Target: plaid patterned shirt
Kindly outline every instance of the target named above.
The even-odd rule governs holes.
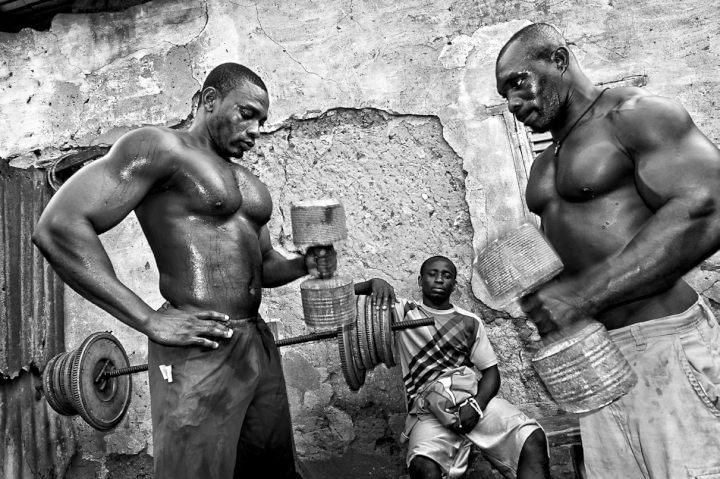
[[[483,323],[478,316],[455,306],[448,310],[437,310],[412,302],[417,308],[404,312],[409,302],[401,299],[395,306],[397,320],[407,320],[434,317],[435,325],[397,331],[397,339],[408,406],[411,409],[419,389],[435,379],[447,370],[463,366],[474,366],[478,369],[482,370],[497,364],[497,360],[487,337]]]

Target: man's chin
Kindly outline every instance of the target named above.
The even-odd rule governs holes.
[[[450,294],[443,292],[430,291],[430,292],[423,294],[427,297],[432,299],[436,301],[443,301],[450,298]]]

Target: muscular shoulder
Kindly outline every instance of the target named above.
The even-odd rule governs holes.
[[[142,127],[127,133],[117,140],[108,153],[101,161],[117,168],[124,179],[128,179],[132,176],[148,176],[160,178],[171,175],[177,168],[176,161],[177,156],[174,152],[178,151],[182,143],[177,133],[172,130],[156,127]]]
[[[171,151],[181,146],[182,141],[179,137],[177,132],[164,128],[150,126],[139,128],[131,131],[122,136],[113,146],[113,149],[119,149],[127,155],[134,155],[134,154],[146,156],[152,159],[162,159]]]
[[[694,127],[692,120],[686,110],[676,101],[671,99],[653,95],[639,88],[630,87],[628,88],[618,88],[616,92],[612,92],[618,104],[608,116],[613,124],[615,134],[620,142],[630,150],[652,147],[681,137]]]

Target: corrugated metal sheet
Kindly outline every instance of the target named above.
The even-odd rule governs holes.
[[[0,253],[2,257],[0,264],[0,376],[12,378],[16,377],[22,369],[28,370],[33,364],[41,371],[50,357],[64,350],[63,285],[31,241],[31,235],[42,211],[53,193],[46,181],[43,173],[34,169],[22,170],[8,166],[4,161],[0,161]]]
[[[63,478],[78,447],[71,418],[59,415],[51,410],[37,388],[41,383],[41,377],[34,368],[31,372],[22,371],[18,377],[12,380],[0,380],[0,448],[0,477],[7,479]]]
[[[44,173],[34,169],[20,170],[9,166],[0,159],[0,292],[0,477],[7,479],[62,478],[77,447],[70,418],[61,416],[50,409],[40,392],[41,380],[40,374],[49,358],[64,350],[63,285],[31,242],[31,233],[53,190],[46,184]]]

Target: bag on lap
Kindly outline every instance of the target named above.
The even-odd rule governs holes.
[[[444,427],[450,427],[459,422],[459,409],[466,402],[477,395],[478,380],[474,371],[465,365],[445,372],[435,380],[422,387],[419,391],[413,406],[408,415],[400,442],[408,441],[411,430],[418,420],[422,420],[422,415],[432,414]]]

